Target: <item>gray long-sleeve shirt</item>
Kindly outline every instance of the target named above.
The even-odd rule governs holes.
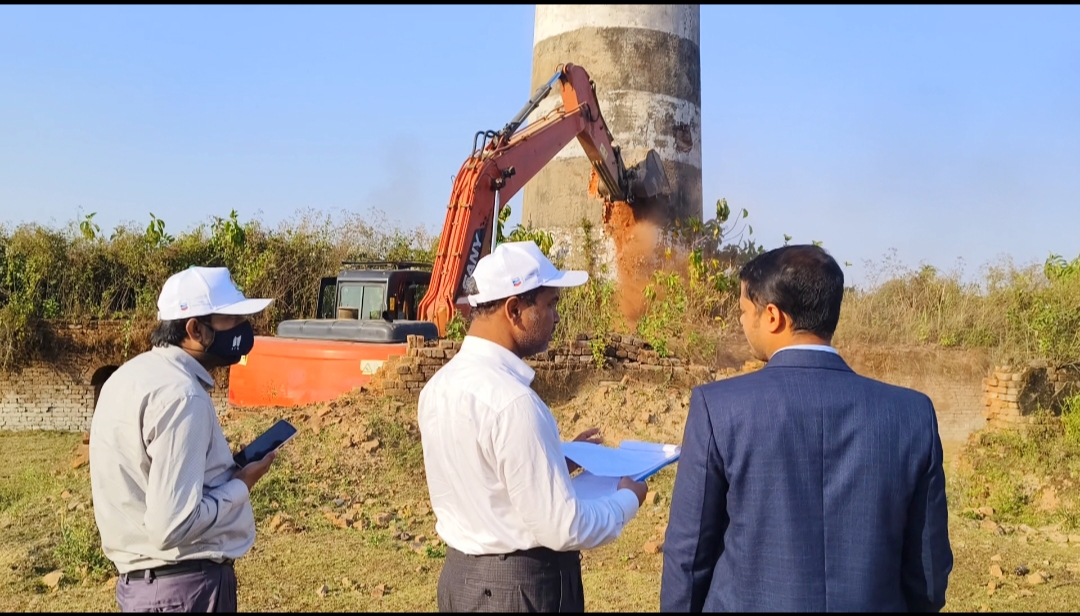
[[[90,473],[95,515],[105,555],[115,563],[120,573],[194,559],[235,559],[245,554],[255,542],[255,522],[246,484],[232,477],[236,468],[208,390],[214,383],[208,372],[190,355],[179,347],[164,347],[145,352],[121,366],[102,387],[90,430]]]

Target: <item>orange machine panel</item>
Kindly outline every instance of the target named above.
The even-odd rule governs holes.
[[[230,367],[228,400],[230,404],[239,407],[288,407],[328,401],[369,382],[373,373],[389,358],[406,354],[406,344],[383,344],[297,339],[257,336],[251,352],[240,363]]]

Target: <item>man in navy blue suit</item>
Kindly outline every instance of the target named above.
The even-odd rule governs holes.
[[[785,246],[760,255],[741,269],[741,323],[752,351],[767,366],[756,372],[694,388],[673,493],[665,543],[661,595],[661,611],[940,611],[953,561],[949,540],[942,450],[934,408],[927,395],[856,375],[830,344],[840,316],[844,275],[835,260],[819,247]]]

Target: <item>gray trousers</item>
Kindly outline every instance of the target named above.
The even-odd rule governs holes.
[[[208,561],[200,561],[198,570],[168,575],[155,576],[152,571],[139,578],[123,574],[119,577],[116,588],[116,597],[121,612],[237,612],[237,586],[235,572],[232,563],[219,564]]]
[[[579,552],[557,552],[544,548],[540,548],[503,555],[472,556],[449,548],[436,591],[439,612],[584,612],[583,587]]]

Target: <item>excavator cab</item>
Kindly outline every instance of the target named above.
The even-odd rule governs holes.
[[[343,264],[364,267],[344,269],[335,277],[329,277],[321,279],[317,312],[318,319],[352,318],[363,320],[417,320],[417,305],[430,284],[431,274],[429,264],[403,262],[366,262]]]
[[[428,339],[438,338],[438,331],[433,323],[417,320],[418,304],[426,292],[431,280],[430,264],[411,262],[345,262],[337,277],[326,277],[321,280],[316,318],[284,321],[278,325],[277,336],[291,338],[381,343],[404,343],[408,335],[422,335]]]

